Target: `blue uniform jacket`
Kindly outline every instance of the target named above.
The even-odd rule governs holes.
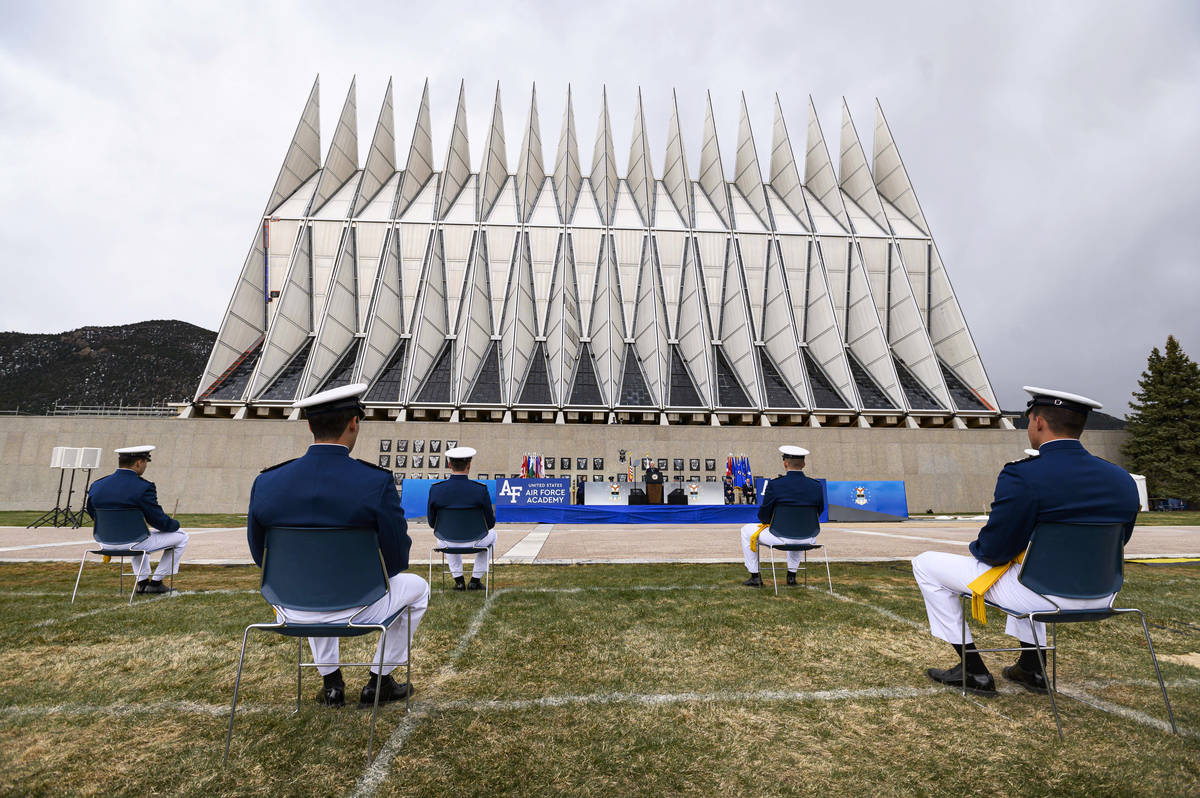
[[[391,472],[350,457],[347,447],[335,444],[313,444],[302,457],[265,470],[255,480],[251,494],[247,520],[248,544],[255,563],[262,566],[266,529],[273,526],[373,528],[377,530],[379,543],[388,575],[393,576],[407,568],[411,541],[407,533],[407,525]]]
[[[136,508],[141,510],[148,526],[161,532],[174,532],[180,528],[179,522],[166,514],[159,504],[154,483],[143,478],[131,470],[122,468],[112,474],[97,480],[90,486],[85,507],[87,512],[94,520],[97,509],[129,509]]]
[[[430,487],[428,496],[427,519],[430,526],[436,528],[436,517],[439,509],[458,509],[481,508],[484,512],[487,526],[490,530],[495,524],[494,510],[487,487],[481,483],[469,479],[467,475],[453,474],[449,479],[438,482]]]
[[[824,496],[821,483],[804,475],[802,471],[788,471],[781,475],[768,481],[765,489],[757,516],[761,523],[769,523],[776,505],[793,506],[815,506],[819,514],[824,510]]]
[[[1120,523],[1125,524],[1125,542],[1130,538],[1140,504],[1136,486],[1128,472],[1116,465],[1088,453],[1076,439],[1059,439],[1042,444],[1039,455],[1007,464],[998,477],[989,519],[970,546],[970,552],[979,560],[990,565],[1001,565],[1009,562],[1026,548],[1037,522]]]

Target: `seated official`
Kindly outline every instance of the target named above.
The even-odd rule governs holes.
[[[776,506],[816,507],[818,515],[824,510],[824,494],[820,482],[804,475],[805,459],[809,452],[801,447],[782,445],[779,449],[786,473],[769,481],[764,492],[762,503],[757,513],[760,523],[750,523],[742,526],[741,537],[744,560],[750,577],[741,584],[748,587],[759,587],[763,585],[759,569],[759,552],[752,548],[752,538],[761,525],[770,523]],[[812,543],[817,534],[801,539],[780,536],[775,530],[768,528],[759,533],[758,542],[767,545],[778,545]],[[787,572],[786,585],[797,585],[796,575],[803,556],[803,551],[787,551]]]
[[[725,476],[723,479],[723,485],[724,501],[726,505],[732,505],[736,503],[736,495],[735,490],[732,484],[732,480],[730,476]]]
[[[426,609],[429,596],[429,585],[418,575],[403,572],[408,566],[411,541],[407,533],[407,525],[391,472],[366,461],[350,458],[365,412],[358,398],[368,387],[361,383],[325,391],[294,403],[293,407],[304,409],[314,442],[303,456],[265,469],[255,480],[251,494],[247,522],[248,545],[255,563],[262,567],[266,532],[271,527],[375,528],[388,579],[388,593],[366,608],[334,612],[299,611],[277,606],[280,618],[295,623],[343,622],[353,617],[360,623],[378,623],[409,605],[414,634]],[[339,666],[339,640],[335,637],[309,637],[309,644],[324,682],[318,702],[330,706],[343,706],[345,686]],[[390,675],[395,666],[386,664],[380,674],[372,665],[371,674],[360,695],[360,707],[373,704],[378,690],[380,702],[404,699],[414,691],[411,684],[398,685]],[[385,633],[388,662],[406,662],[409,655],[409,612],[401,612]]]
[[[995,696],[994,679],[973,644],[969,626],[963,639],[961,594],[971,592],[969,585],[994,566],[1010,565],[1025,549],[1038,522],[1124,523],[1126,543],[1131,535],[1140,504],[1135,482],[1123,468],[1088,453],[1079,442],[1089,410],[1102,407],[1097,401],[1064,392],[1025,386],[1032,397],[1027,404],[1028,438],[1038,455],[1006,464],[999,475],[989,518],[969,548],[971,556],[928,551],[913,559],[913,572],[925,602],[932,635],[951,644],[960,655],[965,653],[967,690],[979,695]],[[1108,607],[1113,596],[1088,601],[1052,597],[1054,604],[1019,583],[1020,565],[1008,568],[985,593],[985,599],[1018,612]],[[1004,668],[1001,675],[1033,692],[1044,693],[1047,689],[1036,647],[1023,651],[1015,664]],[[1005,631],[1026,646],[1045,646],[1045,623],[1035,623],[1036,642],[1028,621],[1008,618]],[[962,662],[948,669],[931,668],[926,672],[932,680],[959,688],[963,683]]]
[[[486,485],[472,480],[468,476],[476,450],[470,447],[461,446],[446,451],[447,463],[451,471],[451,478],[436,483],[430,487],[427,508],[427,520],[437,534],[437,517],[440,510],[479,508],[484,515],[488,533],[477,540],[469,542],[451,541],[436,538],[438,547],[485,547],[493,545],[496,540],[494,511]],[[474,556],[471,580],[464,585],[462,554],[446,553],[445,557],[454,580],[454,590],[482,590],[483,586],[477,574],[487,573],[489,553],[486,549]]]
[[[151,444],[115,449],[118,459],[118,469],[112,474],[97,480],[90,487],[85,505],[86,512],[95,520],[98,510],[140,509],[151,532],[148,539],[128,547],[120,546],[115,548],[131,548],[149,553],[173,547],[174,552],[166,552],[160,559],[151,579],[149,556],[145,554],[131,557],[131,565],[137,580],[136,593],[166,594],[172,590],[163,583],[163,578],[177,573],[190,536],[180,528],[179,522],[167,515],[159,504],[154,483],[142,478],[151,460],[151,453],[156,447]]]

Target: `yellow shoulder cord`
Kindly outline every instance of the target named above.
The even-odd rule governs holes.
[[[753,534],[752,532],[750,540],[751,551],[757,553],[758,549],[758,540],[761,533],[765,530],[769,528],[770,524],[768,523],[761,523]]]
[[[987,624],[985,594],[1007,571],[1012,566],[1023,562],[1025,552],[1021,552],[1009,563],[993,567],[986,571],[969,583],[968,587],[972,594],[971,599],[972,616],[981,623]]]

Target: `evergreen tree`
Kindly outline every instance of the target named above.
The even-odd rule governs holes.
[[[1200,502],[1200,367],[1185,354],[1174,336],[1169,335],[1163,353],[1156,346],[1150,353],[1146,369],[1139,380],[1140,390],[1134,393],[1127,425],[1129,436],[1122,448],[1131,471],[1145,475],[1150,496],[1180,498],[1193,503]]]

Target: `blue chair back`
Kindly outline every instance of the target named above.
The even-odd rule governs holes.
[[[110,547],[127,547],[149,539],[150,533],[141,509],[136,508],[114,509],[97,509],[93,530],[93,539],[103,545]]]
[[[386,594],[388,585],[386,569],[379,548],[377,533],[375,529],[290,527],[269,527],[266,534],[261,593],[270,604],[295,610],[318,611],[337,611],[370,605]]]
[[[819,519],[820,513],[818,508],[814,506],[798,506],[776,505],[773,512],[770,527],[771,533],[781,538],[802,540],[816,536],[820,530]]]
[[[1106,597],[1119,591],[1123,583],[1123,551],[1125,526],[1121,524],[1057,523],[1038,523],[1031,537],[1018,579],[1023,585],[1037,593],[1075,599],[1093,599]]]
[[[443,541],[465,543],[476,541],[486,536],[488,532],[484,511],[479,507],[472,508],[453,508],[439,509],[436,514],[436,527],[434,531],[437,538]]]

